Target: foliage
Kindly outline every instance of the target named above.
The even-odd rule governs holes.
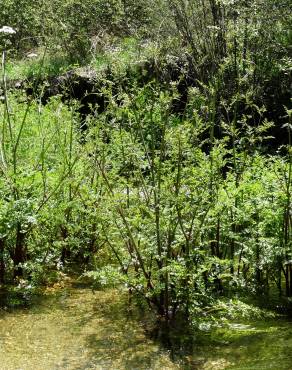
[[[54,0],[46,2],[42,1],[26,1],[4,0],[2,3],[2,8],[0,16],[0,24],[9,25],[14,28],[17,32],[9,38],[11,47],[13,44],[13,49],[21,54],[25,51],[44,45],[49,46],[51,50],[55,51],[62,50],[72,61],[77,61],[88,56],[93,49],[103,45],[103,39],[106,34],[123,36],[132,35],[144,27],[148,26],[152,22],[153,6],[156,3],[152,1],[147,2],[127,0],[119,0],[103,1],[105,0],[84,1],[76,0],[72,1]]]
[[[286,99],[288,82],[282,76],[288,76],[291,62],[288,55],[291,18],[282,12],[288,5],[286,1],[268,1],[263,5],[261,1],[194,1],[174,0],[169,2],[111,1],[82,1],[20,2],[15,14],[16,3],[12,0],[5,0],[0,22],[11,25],[17,32],[1,37],[3,52],[2,104],[0,110],[0,281],[23,277],[37,284],[45,282],[50,270],[63,269],[69,261],[84,267],[98,286],[123,284],[132,293],[139,295],[168,322],[183,314],[187,321],[203,313],[209,305],[226,307],[217,300],[220,295],[231,295],[236,291],[268,295],[270,289],[277,287],[280,294],[292,295],[291,192],[292,163],[291,158],[291,112],[288,103],[283,115],[271,109],[270,114],[288,135],[288,140],[279,153],[269,154],[263,149],[273,123],[266,113],[268,85],[279,79],[276,93]],[[38,79],[43,68],[48,74],[61,71],[63,62],[48,62],[53,54],[58,55],[68,68],[75,62],[87,63],[89,59],[101,73],[103,85],[99,92],[106,103],[104,109],[94,109],[85,118],[78,114],[81,103],[72,101],[67,106],[60,97],[53,97],[45,107],[41,103],[41,95],[36,100],[8,90],[5,55],[41,46],[50,53],[24,66],[32,77]],[[128,68],[146,59],[152,59],[153,75],[143,81],[143,69]],[[273,20],[269,19],[264,14],[271,5],[275,8]],[[162,23],[157,9],[164,12],[166,20]],[[107,78],[108,65],[116,78]],[[82,134],[78,128],[80,124],[88,127]]]

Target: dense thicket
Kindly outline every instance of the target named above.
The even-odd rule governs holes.
[[[83,60],[103,47],[108,35],[121,37],[134,34],[138,31],[145,32],[147,27],[151,28],[150,24],[154,21],[154,1],[147,2],[128,0],[106,0],[82,1],[78,0],[68,1],[59,0],[41,1],[24,1],[4,0],[1,5],[0,24],[8,25],[14,28],[17,32],[11,39],[13,50],[21,54],[26,51],[36,47],[45,45],[54,51],[62,49],[72,60]]]
[[[290,3],[284,0],[204,1],[173,0],[169,1],[70,1],[24,2],[5,0],[0,15],[0,25],[9,25],[18,32],[11,34],[1,34],[1,46],[15,56],[37,47],[46,47],[51,55],[57,52],[75,61],[86,62],[98,54],[106,55],[120,37],[131,36],[137,39],[136,46],[139,50],[147,45],[155,45],[155,55],[151,54],[146,73],[153,72],[143,80],[128,67],[111,80],[101,74],[98,93],[106,103],[104,107],[93,106],[90,115],[79,117],[80,101],[65,105],[59,97],[52,98],[45,107],[42,103],[42,89],[38,90],[35,100],[7,90],[4,57],[2,72],[3,103],[0,107],[1,128],[0,143],[0,281],[23,277],[37,284],[45,282],[49,270],[73,261],[92,271],[87,273],[100,284],[122,283],[142,297],[164,317],[170,319],[183,312],[186,318],[193,318],[218,295],[243,291],[268,295],[271,289],[292,297],[291,190],[292,169],[290,89],[291,79],[291,17],[288,11]],[[269,155],[271,145],[279,151]],[[276,135],[276,146],[270,137],[271,133]],[[80,119],[86,130],[80,131]]]

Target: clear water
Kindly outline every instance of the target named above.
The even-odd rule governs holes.
[[[243,370],[266,369],[279,370],[292,368],[292,323],[286,320],[273,320],[248,323],[233,323],[227,328],[220,328],[199,336],[194,343],[192,351],[185,355],[181,350],[180,357],[163,347],[148,334],[146,319],[134,313],[130,313],[127,297],[117,290],[98,291],[93,294],[88,287],[69,287],[56,291],[47,291],[45,296],[27,308],[7,309],[0,309],[0,370],[51,370],[66,369],[70,370],[95,369],[162,369],[200,369],[204,370],[239,369]]]

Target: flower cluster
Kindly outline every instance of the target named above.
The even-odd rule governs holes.
[[[12,27],[8,26],[2,26],[4,27],[0,28],[0,33],[9,34],[15,34],[16,32]]]

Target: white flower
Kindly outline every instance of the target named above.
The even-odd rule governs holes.
[[[218,31],[220,30],[220,27],[211,25],[207,26],[207,28],[211,30]]]
[[[28,216],[27,218],[27,222],[30,224],[36,224],[36,218],[32,216]]]
[[[16,32],[12,27],[6,26],[2,26],[4,27],[0,28],[0,33],[11,34],[15,34]]]
[[[38,54],[34,53],[29,53],[28,55],[27,53],[27,58],[31,58],[30,59],[38,57]]]

